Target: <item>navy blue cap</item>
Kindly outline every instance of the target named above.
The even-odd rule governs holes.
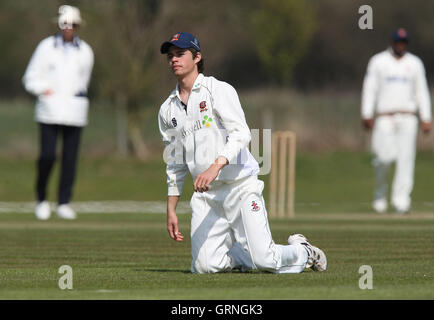
[[[170,46],[173,45],[180,48],[185,49],[192,48],[198,51],[199,53],[200,49],[200,45],[199,42],[196,37],[189,33],[184,32],[180,32],[172,36],[170,40],[165,42],[161,45],[160,52],[163,54],[167,53]]]
[[[408,33],[404,28],[400,28],[396,30],[393,35],[393,41],[398,42],[398,41],[402,41],[409,42],[409,38]]]

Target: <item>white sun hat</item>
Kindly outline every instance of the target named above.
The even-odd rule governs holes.
[[[74,24],[81,25],[83,22],[81,18],[80,11],[78,8],[68,5],[63,5],[59,7],[58,25],[60,29],[72,28]]]

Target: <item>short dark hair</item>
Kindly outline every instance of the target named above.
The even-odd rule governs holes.
[[[200,61],[197,63],[198,71],[199,73],[203,73],[204,69],[204,61],[203,56]],[[189,48],[188,50],[192,53],[193,57],[193,59],[196,58],[198,51],[193,48]]]

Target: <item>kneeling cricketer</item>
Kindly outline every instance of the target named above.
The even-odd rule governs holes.
[[[203,74],[204,63],[199,42],[191,33],[180,32],[172,36],[170,40],[163,43],[160,49],[161,53],[167,55],[167,62],[177,81],[176,87],[161,106],[158,117],[160,133],[166,146],[165,155],[168,189],[167,214],[167,226],[170,237],[176,241],[183,241],[184,236],[178,229],[178,221],[176,209],[183,187],[187,171],[191,173],[194,183],[194,192],[190,204],[192,212],[191,225],[191,248],[192,252],[191,273],[212,273],[230,271],[237,268],[242,271],[261,270],[276,273],[300,273],[306,268],[311,268],[315,271],[326,271],[327,261],[323,251],[309,243],[305,236],[298,234],[290,235],[287,245],[274,244],[270,230],[264,200],[262,194],[264,183],[258,179],[259,165],[248,149],[251,136],[236,90],[227,83]]]

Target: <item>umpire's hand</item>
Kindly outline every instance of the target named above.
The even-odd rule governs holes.
[[[363,127],[367,130],[371,130],[373,128],[374,124],[374,119],[362,119],[362,123]]]

